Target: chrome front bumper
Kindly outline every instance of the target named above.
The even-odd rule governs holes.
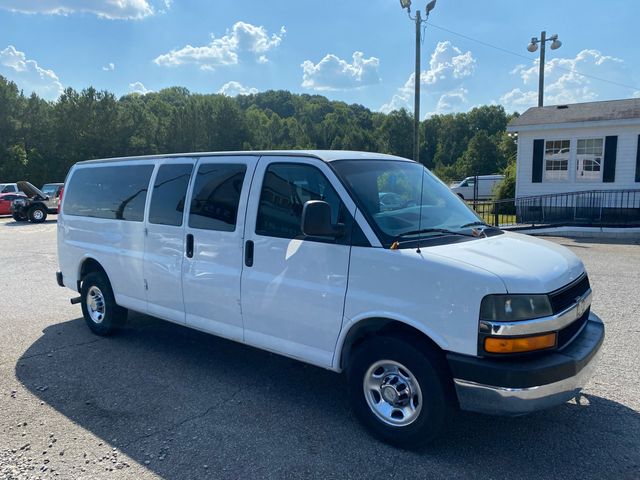
[[[477,359],[473,362],[465,361],[474,368],[465,368],[464,362],[450,359],[454,376],[454,383],[461,410],[500,415],[520,415],[562,404],[579,394],[593,373],[604,337],[604,327],[601,320],[591,312],[586,327],[565,349],[537,359],[498,363],[492,360]],[[456,378],[456,373],[481,371],[483,363],[500,382],[496,385],[475,381],[471,378],[474,374],[470,373],[463,378]],[[539,379],[553,379],[548,383],[534,384]]]

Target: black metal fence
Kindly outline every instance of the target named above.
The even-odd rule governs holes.
[[[531,226],[546,225],[605,226],[640,226],[640,189],[627,189],[623,190],[597,190],[545,195],[486,202],[477,201],[469,203],[485,222],[498,226],[533,225]]]

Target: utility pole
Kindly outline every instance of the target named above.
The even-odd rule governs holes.
[[[420,9],[416,10],[415,18],[411,16],[411,0],[400,0],[401,8],[406,9],[410,19],[415,22],[415,54],[416,52],[415,65],[414,92],[414,111],[413,144],[413,156],[415,161],[419,163],[420,131],[420,92],[421,70],[421,42],[422,44],[421,31],[422,25],[427,21],[430,12],[435,8],[436,0],[432,0],[426,5],[425,12],[425,18],[422,20]]]
[[[538,48],[538,44],[540,44],[539,80],[538,97],[538,107],[542,107],[544,103],[544,85],[545,63],[545,59],[546,41],[552,41],[550,47],[553,51],[561,47],[562,43],[558,38],[559,35],[555,34],[548,38],[546,36],[546,31],[542,31],[541,34],[540,39],[533,37],[527,48],[528,51],[534,53]]]
[[[420,123],[420,94],[421,72],[421,11],[417,9],[415,18],[416,32],[415,61],[415,77],[414,100],[414,133],[413,137],[414,147],[414,161],[419,162],[420,149],[419,148],[420,137],[419,133]]]

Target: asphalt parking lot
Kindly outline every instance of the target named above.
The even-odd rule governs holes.
[[[593,240],[552,239],[570,248],[585,261],[595,294],[593,307],[606,323],[607,335],[596,373],[580,402],[519,418],[502,418],[460,413],[454,420],[447,435],[423,451],[404,451],[387,446],[370,437],[353,418],[348,407],[344,379],[336,374],[142,315],[132,314],[124,332],[107,340],[92,335],[82,320],[80,307],[69,304],[73,291],[57,287],[54,273],[57,267],[54,215],[44,225],[18,224],[8,217],[0,220],[0,478],[157,478],[176,479],[209,478],[593,478],[640,479],[640,244],[629,241],[604,243]]]

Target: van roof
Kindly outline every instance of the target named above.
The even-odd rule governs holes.
[[[394,160],[412,162],[414,161],[403,157],[372,152],[353,151],[343,150],[267,150],[265,151],[240,151],[218,152],[198,152],[167,154],[161,154],[144,156],[122,157],[99,159],[78,162],[79,165],[108,162],[172,158],[196,157],[217,156],[244,156],[248,155],[261,156],[285,156],[308,157],[319,159],[326,162],[338,160],[371,160],[375,159]]]

